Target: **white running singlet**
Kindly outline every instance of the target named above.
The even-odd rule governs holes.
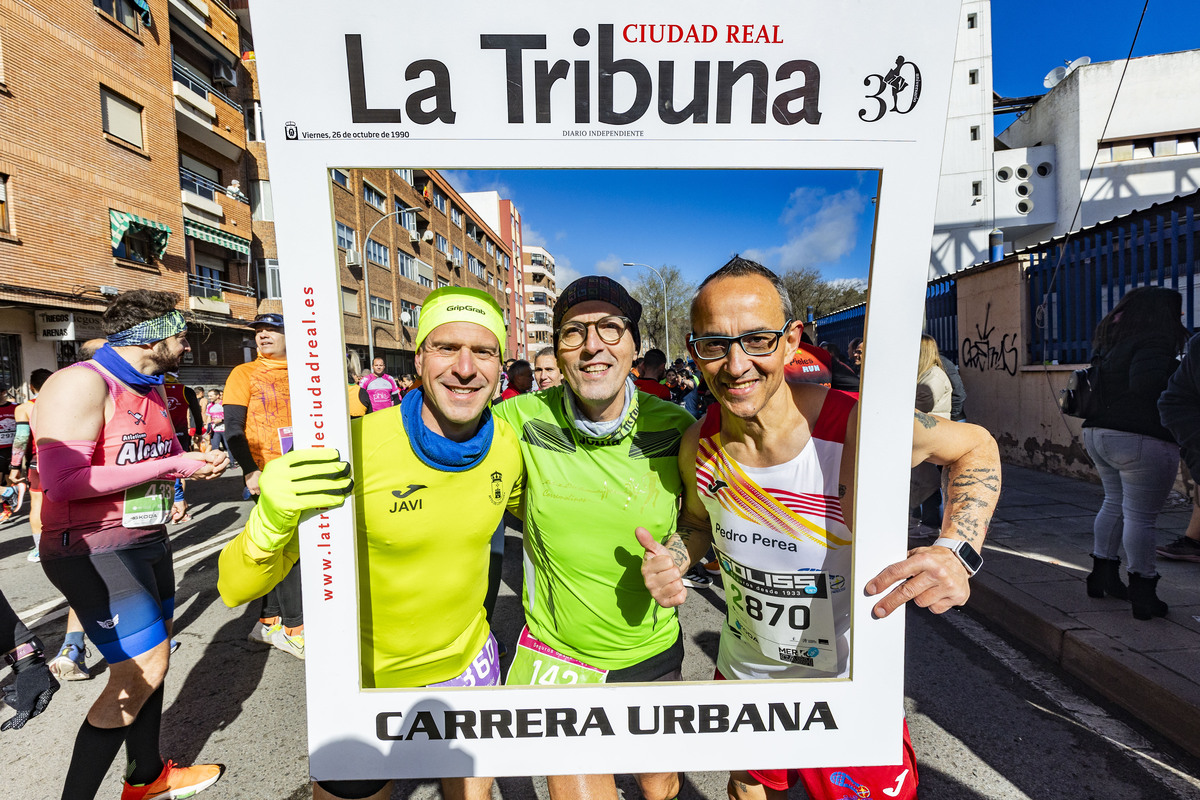
[[[697,490],[710,518],[726,591],[727,619],[721,635],[717,669],[728,679],[805,678],[843,677],[848,675],[850,587],[852,535],[845,522],[839,495],[840,468],[847,419],[856,402],[852,396],[832,389],[827,395],[808,444],[788,463],[758,469],[736,463],[722,448],[719,405],[713,404],[703,421],[696,461]]]

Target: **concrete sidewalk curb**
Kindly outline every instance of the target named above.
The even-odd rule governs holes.
[[[988,574],[985,570],[972,579],[972,594],[966,608],[987,620],[988,625],[1023,643],[1049,659],[1062,670],[1076,678],[1194,756],[1200,757],[1200,687],[1105,634],[1083,625],[1076,620],[1003,579]]]

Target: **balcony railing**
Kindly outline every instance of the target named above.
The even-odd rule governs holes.
[[[178,61],[172,61],[172,69],[174,79],[206,99],[210,94],[219,97],[239,114],[243,114],[243,107],[226,95],[212,86],[209,82]]]
[[[531,258],[530,266],[537,268],[545,272],[550,276],[554,276],[555,272],[555,267],[554,263],[534,254]]]
[[[249,197],[239,190],[234,194],[228,192],[227,188],[205,177],[180,166],[180,184],[182,189],[214,202],[218,194],[223,194],[246,204],[250,202]]]
[[[225,291],[246,296],[254,296],[255,292],[252,287],[221,280],[201,275],[188,274],[189,296],[214,298],[222,296]]]

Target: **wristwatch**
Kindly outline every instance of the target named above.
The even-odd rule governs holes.
[[[17,662],[31,655],[42,656],[43,652],[40,639],[35,637],[30,641],[19,645],[11,651],[3,654],[5,664],[9,666],[15,666]]]
[[[979,553],[966,541],[943,537],[936,540],[933,545],[947,548],[953,551],[968,572],[969,576],[973,576],[982,568],[983,560]]]

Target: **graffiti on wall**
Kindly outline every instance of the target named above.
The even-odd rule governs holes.
[[[962,342],[960,357],[960,365],[964,368],[974,368],[980,371],[1003,371],[1015,377],[1018,366],[1017,333],[1004,334],[997,340],[995,336],[995,326],[989,327],[990,303],[988,303],[982,327],[976,323],[976,335],[974,339],[967,337]]]

